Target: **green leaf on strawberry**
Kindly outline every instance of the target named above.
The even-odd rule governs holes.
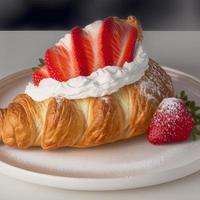
[[[39,58],[39,66],[44,66],[45,64],[45,60],[43,58]]]
[[[189,112],[191,113],[194,120],[194,122],[195,124],[191,135],[193,140],[196,140],[200,135],[200,107],[196,105],[195,101],[193,101],[189,100],[187,94],[186,95],[185,91],[181,91],[180,96],[179,98],[183,100],[185,103]]]
[[[38,67],[32,67],[32,71],[34,72],[34,71],[38,70]]]

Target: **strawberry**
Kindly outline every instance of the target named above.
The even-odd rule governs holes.
[[[88,33],[80,28],[80,27],[77,26],[73,28],[71,32],[71,37],[72,49],[74,61],[73,65],[75,74],[75,76],[79,76],[79,75],[83,76],[87,76],[91,74],[93,70],[94,64],[94,58],[92,46],[91,41],[91,39]]]
[[[111,40],[113,36],[113,31],[114,19],[112,17],[108,17],[103,21],[102,26],[100,32],[100,42],[99,40],[100,51],[101,55],[100,55],[102,60],[101,61],[100,67],[108,66],[109,65],[113,65],[114,61],[113,60],[114,55],[113,57],[114,51],[113,53],[112,48],[113,44],[112,46]],[[120,49],[119,45],[116,45],[116,49],[119,50],[121,50]],[[119,43],[119,37],[117,41],[116,39],[116,43]]]
[[[46,53],[45,54],[45,63],[46,63],[48,67],[47,67],[50,74],[51,78],[55,79],[59,81],[65,81],[69,79],[71,77],[70,72],[71,59],[69,53],[65,47],[61,46],[54,46],[54,47],[47,49]]]
[[[112,17],[109,17],[104,20],[100,29],[99,38],[100,36],[99,43],[100,67],[102,67],[110,65],[116,65],[121,67],[123,66],[125,62],[131,62],[133,59],[134,50],[137,37],[137,32],[136,28],[126,23]]]
[[[123,66],[125,62],[129,62],[128,63],[133,61],[134,57],[133,55],[134,55],[135,46],[137,37],[137,29],[134,27],[131,26],[129,27],[130,29],[126,34],[122,50],[121,51],[121,55],[116,65],[121,66]],[[129,26],[128,24],[127,26]]]
[[[193,128],[195,124],[194,119],[191,113],[189,112],[187,107],[183,100],[177,98],[171,97],[173,98],[167,98],[162,101],[158,107],[157,111],[155,113],[148,129],[148,141],[153,144],[164,144],[169,143],[180,142],[188,139],[190,136],[192,132]]]
[[[69,39],[69,41],[65,43],[65,40],[62,40],[62,45],[57,45],[53,47],[46,50],[45,57],[45,62],[41,59],[42,62],[40,66],[46,65],[45,70],[47,75],[52,78],[59,81],[66,81],[73,77],[82,76],[87,76],[99,68],[102,68],[106,66],[111,65],[123,66],[125,62],[131,62],[133,59],[134,50],[137,37],[137,29],[127,23],[120,20],[112,17],[108,17],[96,26],[88,26],[83,29],[77,26],[73,28],[67,40]],[[36,84],[39,85],[40,78],[37,78]],[[43,73],[41,77],[43,79]]]
[[[35,69],[34,70],[33,76],[32,77],[34,85],[38,86],[41,80],[45,78],[49,78],[50,76],[49,72],[48,71],[46,64],[45,66],[39,67]]]

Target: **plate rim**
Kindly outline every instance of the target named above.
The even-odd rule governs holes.
[[[22,168],[12,165],[0,160],[0,173],[23,181],[40,185],[58,188],[74,190],[97,191],[101,191],[120,190],[138,188],[156,185],[163,183],[165,183],[179,179],[194,173],[200,170],[200,159],[188,163],[187,168],[183,165],[184,166],[179,166],[164,171],[160,170],[155,173],[140,175],[129,176],[110,178],[96,178],[74,177],[60,176],[56,175],[46,174]],[[6,76],[0,79],[0,88],[4,88],[4,84],[31,74],[31,69],[25,69],[12,74]],[[163,66],[162,67],[168,72],[174,72],[181,75],[185,76],[191,79],[200,84],[200,79],[187,73],[183,72],[179,70]],[[164,172],[166,176],[161,176]],[[150,181],[143,181],[147,179]],[[181,172],[184,171],[184,174]],[[157,177],[158,179],[154,178]],[[176,176],[173,175],[176,174]]]

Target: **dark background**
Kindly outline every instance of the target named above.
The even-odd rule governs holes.
[[[105,16],[113,15],[121,17],[125,17],[131,14],[137,16],[142,22],[143,28],[146,30],[200,30],[200,0],[0,0],[0,29],[3,30],[65,30],[70,28],[75,25],[79,25],[83,26],[95,20],[104,18]]]

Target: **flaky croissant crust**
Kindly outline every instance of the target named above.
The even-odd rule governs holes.
[[[40,146],[44,149],[53,149],[67,146],[84,148],[85,147],[90,147],[126,139],[145,133],[152,117],[160,101],[166,97],[173,96],[174,92],[171,79],[159,65],[151,59],[148,68],[145,72],[144,76],[137,82],[123,87],[113,94],[102,97],[92,97],[84,99],[70,100],[63,98],[52,98],[39,102],[35,101],[26,94],[20,94],[4,109],[0,109],[0,140],[5,144],[13,147],[24,148],[28,148],[32,146]]]

